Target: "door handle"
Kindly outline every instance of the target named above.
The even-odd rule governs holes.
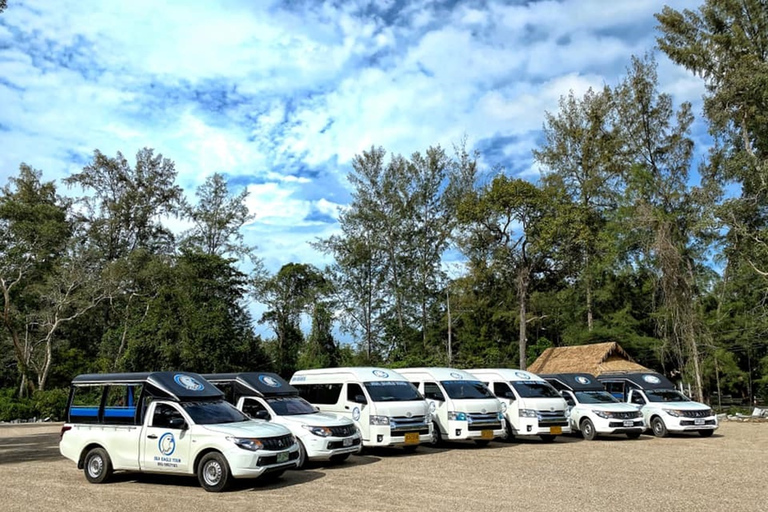
[[[157,439],[157,435],[153,434],[151,434],[147,436],[147,438],[152,439]]]
[[[345,409],[348,410],[349,410],[349,406],[345,406]]]

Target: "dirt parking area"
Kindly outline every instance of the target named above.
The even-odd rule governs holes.
[[[194,478],[128,474],[116,474],[111,484],[90,485],[75,465],[58,454],[59,424],[0,426],[0,510],[7,511],[199,511],[419,511],[589,511],[768,511],[768,424],[724,423],[713,437],[683,436],[660,439],[644,436],[635,441],[618,438],[587,442],[575,437],[561,437],[551,445],[529,440],[510,444],[494,443],[484,449],[466,443],[439,449],[421,447],[414,455],[396,449],[374,451],[337,465],[316,464],[303,471],[290,471],[274,484],[244,481],[225,494],[210,494],[199,488]]]

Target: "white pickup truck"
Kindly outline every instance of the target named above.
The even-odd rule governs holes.
[[[224,392],[226,399],[251,418],[267,420],[283,426],[292,432],[297,439],[299,447],[299,457],[296,468],[302,468],[308,460],[328,460],[339,462],[346,460],[351,454],[358,453],[362,447],[362,437],[351,419],[331,413],[323,413],[300,396],[298,390],[276,374],[263,372],[244,372],[240,373],[205,374],[204,377]]]
[[[266,474],[275,477],[296,466],[299,452],[294,436],[282,426],[250,419],[224,400],[223,393],[199,375],[185,372],[153,372],[147,373],[103,374],[80,375],[73,380],[67,410],[67,421],[61,429],[60,450],[63,456],[75,462],[92,484],[106,482],[115,470],[168,474],[196,475],[200,484],[206,491],[217,492],[225,490],[234,478],[256,478]]]

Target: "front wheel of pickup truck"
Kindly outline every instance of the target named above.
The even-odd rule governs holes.
[[[660,417],[654,416],[651,421],[651,427],[654,434],[657,437],[663,438],[668,436],[668,431],[664,422]]]
[[[228,487],[231,481],[230,469],[224,456],[217,452],[212,452],[207,454],[201,459],[197,469],[198,480],[202,488],[209,492],[222,492]]]
[[[106,482],[111,476],[113,471],[111,461],[107,452],[102,448],[92,448],[87,454],[85,458],[83,467],[85,476],[89,482],[98,484]]]

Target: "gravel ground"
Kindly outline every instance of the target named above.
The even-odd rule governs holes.
[[[484,449],[466,443],[438,449],[421,447],[412,455],[394,448],[352,457],[341,465],[312,464],[306,471],[289,471],[276,483],[238,482],[229,493],[215,494],[203,492],[194,478],[128,474],[116,474],[111,484],[89,485],[80,470],[58,454],[58,424],[0,426],[0,509],[7,512],[41,510],[96,511],[164,510],[185,512],[238,510],[287,511],[292,510],[331,511],[507,511],[522,510],[563,512],[570,510],[603,511],[768,511],[768,425],[725,422],[712,438],[704,439],[696,435],[657,439],[645,435],[636,441],[613,437],[589,443],[575,437],[560,437],[553,445],[530,440],[511,444],[493,443]]]

